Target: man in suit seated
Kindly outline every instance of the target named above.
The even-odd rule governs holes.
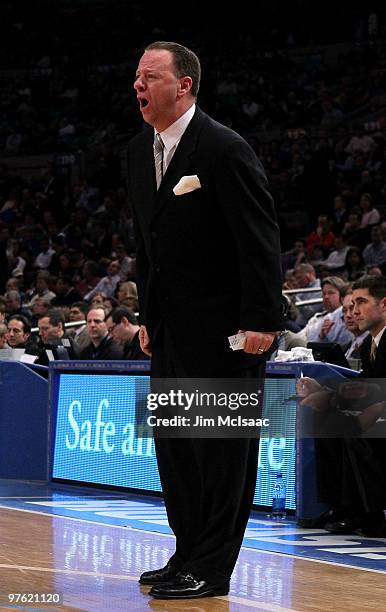
[[[369,405],[358,417],[357,432],[353,426],[353,436],[346,435],[344,439],[318,439],[316,447],[318,490],[321,501],[328,503],[330,508],[329,512],[309,523],[301,522],[304,527],[324,526],[326,530],[336,534],[347,534],[356,533],[365,537],[386,537],[386,524],[384,514],[386,503],[386,462],[383,437],[366,438],[361,432],[376,424],[380,416],[384,415],[385,405],[382,394],[382,400]],[[386,378],[386,289],[386,278],[380,277],[364,276],[353,284],[354,317],[360,332],[370,332],[361,345],[361,354],[362,370],[360,375],[361,379]],[[298,383],[298,392],[306,396],[300,404],[319,410],[321,406],[330,406],[329,396],[330,392],[313,379],[301,379]],[[379,385],[382,393],[383,384],[380,380]],[[335,478],[330,478],[333,469]]]
[[[106,318],[106,311],[102,305],[97,307],[91,307],[88,312],[86,321],[87,331],[90,338],[90,342],[85,348],[81,350],[79,358],[83,360],[118,360],[123,359],[123,352],[121,348],[108,333]]]
[[[7,343],[10,348],[21,349],[25,349],[26,352],[30,354],[38,354],[38,349],[37,345],[31,336],[31,324],[29,319],[23,315],[15,314],[8,319],[6,337]]]
[[[341,290],[341,298],[344,323],[348,331],[353,335],[353,339],[343,347],[347,359],[360,360],[360,353],[363,341],[369,334],[368,330],[362,331],[360,330],[357,322],[354,316],[354,306],[352,285],[349,285]]]
[[[67,333],[73,340],[79,351],[80,351],[84,348],[90,343],[90,339],[87,333],[87,328],[85,323],[82,325],[77,327],[73,327],[69,329]],[[82,301],[78,301],[73,303],[70,307],[69,314],[69,322],[84,322],[86,319],[87,313],[89,306],[86,302]]]
[[[47,314],[39,318],[38,322],[39,334],[41,341],[41,345],[36,363],[42,365],[48,365],[50,358],[50,354],[46,351],[51,351],[53,359],[77,359],[78,351],[71,338],[68,337],[65,332],[65,320],[62,311],[57,308],[49,310]]]
[[[139,340],[139,333],[140,327],[136,318],[132,311],[127,306],[119,306],[112,311],[107,320],[107,327],[109,332],[113,338],[123,349],[123,358],[129,360],[148,360],[149,356],[142,352]]]

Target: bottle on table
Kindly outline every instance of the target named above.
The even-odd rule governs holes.
[[[286,518],[286,487],[284,482],[282,473],[278,472],[273,486],[272,497],[272,505],[271,518],[276,519],[282,519]]]

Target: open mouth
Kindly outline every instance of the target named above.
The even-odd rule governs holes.
[[[145,108],[149,103],[149,102],[146,98],[140,97],[142,98],[138,98],[140,106],[141,109]]]

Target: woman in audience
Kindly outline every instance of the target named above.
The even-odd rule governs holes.
[[[364,261],[361,250],[353,245],[347,252],[344,265],[345,271],[345,277],[347,281],[352,282],[356,280],[365,274],[366,270],[365,262]]]
[[[361,229],[366,228],[372,225],[379,223],[381,217],[379,211],[374,207],[373,200],[372,196],[368,193],[363,193],[360,199],[360,206],[363,211],[361,221]]]

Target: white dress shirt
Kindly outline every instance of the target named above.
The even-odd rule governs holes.
[[[165,174],[166,170],[169,165],[179,143],[182,137],[195,113],[196,106],[194,103],[182,116],[165,130],[160,133],[160,135],[164,145],[163,166],[163,174]]]

